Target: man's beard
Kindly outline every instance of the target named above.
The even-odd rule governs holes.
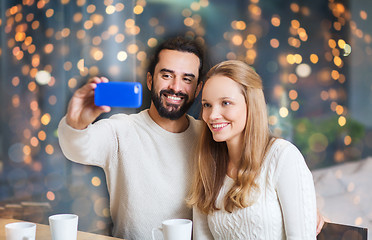
[[[151,98],[160,116],[171,120],[176,120],[182,117],[189,109],[192,105],[194,101],[188,101],[190,97],[186,94],[180,92],[176,93],[172,90],[161,90],[158,96],[155,91],[154,86],[152,86],[151,91]],[[170,104],[165,103],[167,107],[164,107],[164,104],[161,97],[165,93],[170,95],[174,95],[178,97],[183,97],[184,104],[180,105]],[[171,108],[171,110],[168,109]]]

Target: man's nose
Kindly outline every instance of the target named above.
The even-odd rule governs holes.
[[[178,78],[175,78],[170,82],[169,87],[170,89],[174,90],[175,93],[183,91],[182,90],[182,80]]]

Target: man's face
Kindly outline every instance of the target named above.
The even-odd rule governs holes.
[[[191,106],[200,89],[201,83],[198,87],[198,78],[200,62],[199,58],[195,54],[173,50],[162,50],[159,54],[159,61],[155,67],[154,76],[148,74],[147,79],[147,83],[148,87],[151,91],[151,98],[158,112],[161,117],[173,120],[179,119],[181,117],[186,113]]]

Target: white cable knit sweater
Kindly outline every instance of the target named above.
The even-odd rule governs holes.
[[[129,115],[121,114],[114,115],[109,119],[104,119],[90,125],[85,130],[76,130],[67,125],[65,118],[61,120],[58,130],[59,141],[63,152],[68,159],[78,163],[102,167],[105,173],[110,197],[110,212],[114,224],[113,235],[130,240],[142,240],[151,239],[151,229],[160,226],[162,221],[171,218],[192,218],[192,211],[186,206],[185,202],[191,178],[191,155],[196,137],[201,128],[199,122],[192,117],[188,117],[190,124],[187,130],[181,133],[172,133],[163,129],[153,121],[146,110],[136,114]]]
[[[316,201],[314,185],[312,175],[305,162],[302,155],[294,145],[285,140],[280,139],[275,141],[268,153],[266,158],[259,178],[260,194],[253,195],[256,201],[252,206],[243,209],[239,209],[229,213],[223,210],[217,211],[207,216],[203,215],[195,208],[193,217],[194,225],[194,240],[216,239],[221,240],[282,240],[286,239],[291,240],[316,240]],[[218,208],[223,209],[224,198],[226,194],[234,184],[234,180],[226,176],[224,184],[220,192],[216,202]]]

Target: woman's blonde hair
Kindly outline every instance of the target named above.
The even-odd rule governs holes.
[[[268,124],[267,108],[263,92],[262,80],[252,67],[241,61],[234,60],[230,60],[219,63],[209,70],[206,77],[206,81],[213,76],[218,75],[224,76],[229,78],[240,84],[247,106],[247,119],[244,134],[241,162],[235,184],[226,195],[224,206],[226,211],[232,212],[234,208],[244,208],[250,206],[254,203],[250,197],[251,192],[259,190],[256,180],[260,173],[263,160],[271,142],[271,137]],[[216,200],[224,181],[227,172],[228,156],[228,151],[226,142],[214,142],[211,132],[204,122],[203,127],[196,149],[194,160],[194,177],[192,182],[191,191],[187,201],[188,205],[198,207],[203,213],[207,214],[219,209],[216,206]]]

